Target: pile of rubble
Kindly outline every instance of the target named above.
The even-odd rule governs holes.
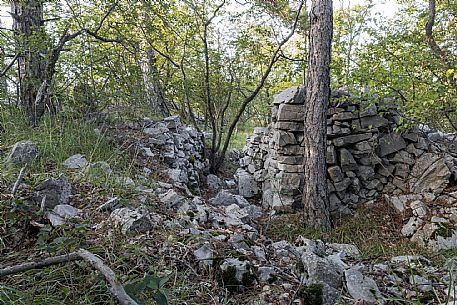
[[[290,202],[289,207],[295,207],[296,186],[288,177],[300,185],[305,182],[299,171],[301,140],[299,130],[283,131],[284,123],[299,126],[300,121],[285,120],[284,105],[298,105],[277,102],[281,99],[289,101],[300,93],[298,87],[276,96],[277,119],[271,126],[252,137],[242,161],[245,169],[238,171],[240,195],[227,188],[230,184],[213,175],[207,177],[207,187],[213,191],[219,190],[217,195],[207,200],[188,190],[208,164],[203,158],[203,145],[200,134],[193,129],[182,125],[176,117],[168,118],[163,121],[144,125],[132,124],[130,128],[140,132],[141,137],[133,139],[145,158],[162,162],[167,166],[154,169],[146,169],[131,178],[118,177],[136,188],[137,195],[127,202],[116,196],[97,207],[90,206],[81,210],[72,206],[72,188],[63,174],[57,179],[48,179],[38,186],[32,196],[47,214],[49,220],[55,226],[62,224],[72,225],[97,219],[102,221],[91,226],[94,231],[109,234],[117,230],[128,238],[150,231],[165,230],[170,236],[167,242],[157,245],[158,251],[165,254],[169,263],[190,268],[199,275],[215,277],[221,287],[233,292],[234,303],[255,304],[385,304],[393,300],[420,300],[422,304],[436,304],[438,298],[444,304],[453,304],[456,298],[453,274],[457,269],[452,260],[437,266],[421,256],[400,256],[376,262],[366,261],[355,245],[327,243],[300,237],[294,242],[284,240],[274,241],[265,235],[265,225],[275,215],[244,199],[253,196],[264,190],[264,205],[284,210],[283,202]],[[394,120],[349,112],[351,105],[342,105],[329,116],[329,185],[332,189],[332,196],[338,196],[337,208],[352,208],[351,201],[345,202],[347,197],[358,196],[354,203],[376,197],[386,190],[391,190],[385,199],[401,213],[411,218],[403,229],[404,234],[428,244],[431,236],[435,237],[439,249],[447,247],[441,245],[456,245],[457,239],[448,223],[453,224],[457,219],[457,208],[451,205],[457,201],[455,192],[444,191],[452,177],[455,160],[450,152],[443,153],[440,146],[429,141],[425,136],[402,135],[385,133]],[[96,169],[111,175],[115,175],[106,162],[88,163],[82,155],[73,155],[63,163],[66,167],[82,173]],[[170,176],[170,183],[159,181],[143,186],[144,178],[154,170],[161,170]],[[9,155],[21,161],[38,157],[37,147],[24,148],[18,151]],[[274,174],[282,182],[273,193],[274,184],[268,181],[267,173]],[[255,298],[237,299],[237,295],[255,289]],[[220,295],[212,296],[213,302],[222,303],[227,296],[222,288]],[[404,195],[400,186],[419,194]],[[347,129],[358,128],[359,133],[346,135]],[[359,127],[350,127],[357,121],[365,123]],[[350,184],[339,191],[339,183]],[[188,242],[172,242],[177,238],[182,238]],[[450,205],[435,205],[443,200]],[[366,126],[366,120],[371,120],[372,126]],[[282,195],[292,199],[283,201]],[[386,141],[387,136],[397,141]],[[396,178],[406,184],[396,183]]]

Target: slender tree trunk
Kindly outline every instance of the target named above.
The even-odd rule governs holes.
[[[143,75],[143,79],[147,98],[152,109],[159,109],[163,117],[167,117],[170,116],[170,113],[161,89],[159,79],[159,75],[156,64],[156,59],[154,50],[149,47],[145,49],[146,57],[143,61],[141,65]]]
[[[332,23],[332,0],[313,0],[310,17],[308,72],[304,110],[305,114],[304,127],[304,174],[305,180],[303,193],[304,215],[305,226],[326,230],[331,229],[328,194],[326,176],[326,118],[329,96],[329,68],[331,57]]]
[[[11,11],[13,18],[13,29],[15,32],[17,40],[17,52],[21,55],[18,59],[19,91],[19,100],[20,104],[24,109],[30,123],[34,124],[40,114],[37,114],[37,108],[35,102],[39,89],[45,78],[44,74],[46,62],[41,54],[46,54],[45,33],[43,23],[43,1],[39,0],[11,1]]]
[[[8,92],[7,78],[6,77],[2,77],[1,73],[5,70],[5,75],[6,73],[5,52],[3,47],[0,47],[0,102],[4,102],[7,100]],[[0,25],[1,27],[1,23],[0,21]]]

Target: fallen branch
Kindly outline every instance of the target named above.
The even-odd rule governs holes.
[[[94,268],[101,272],[105,277],[111,286],[110,289],[111,293],[115,296],[122,305],[138,305],[125,291],[122,285],[116,278],[116,276],[112,269],[105,265],[103,261],[99,258],[90,252],[80,248],[77,252],[81,258],[85,260]]]
[[[14,197],[19,187],[21,182],[24,177],[26,168],[27,166],[27,162],[24,167],[22,167],[20,171],[17,179],[12,189],[12,196]]]
[[[41,261],[35,262],[28,262],[4,268],[5,269],[0,269],[0,278],[5,276],[22,272],[32,269],[38,269],[53,265],[69,262],[82,259],[80,258],[76,251],[66,255],[63,255],[47,258]]]
[[[125,305],[138,305],[138,303],[131,298],[125,291],[121,283],[116,278],[116,276],[112,269],[107,266],[99,257],[88,251],[80,248],[78,251],[63,255],[47,258],[41,261],[24,263],[0,269],[0,279],[5,276],[33,269],[38,269],[52,265],[70,262],[78,260],[84,260],[88,263],[95,269],[102,273],[105,278],[110,285],[110,292],[116,297],[120,304]]]

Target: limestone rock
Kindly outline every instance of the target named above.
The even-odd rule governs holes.
[[[16,163],[26,163],[31,161],[37,158],[39,154],[38,146],[34,143],[30,141],[23,141],[15,143],[11,151],[6,160],[9,162]]]
[[[84,168],[88,163],[85,157],[81,154],[75,154],[66,159],[63,163],[63,166],[69,169],[77,169]]]
[[[174,182],[179,183],[187,184],[189,182],[189,178],[186,171],[183,169],[178,168],[168,169],[168,174],[169,176]]]
[[[259,281],[262,283],[268,282],[272,279],[273,279],[276,274],[274,267],[263,266],[258,268],[259,276]]]
[[[232,204],[230,205],[225,207],[225,214],[238,219],[242,222],[245,223],[249,221],[249,215],[246,211],[241,209],[237,204]]]
[[[222,271],[222,280],[223,284],[229,288],[233,289],[235,287],[228,287],[232,285],[239,286],[243,285],[245,286],[249,286],[253,284],[254,275],[251,272],[251,264],[247,261],[241,261],[236,258],[228,258],[223,261],[220,267]]]
[[[169,129],[165,127],[152,127],[150,128],[146,128],[142,131],[146,134],[150,136],[149,140],[149,144],[150,143],[154,145],[164,145],[170,140],[171,136],[169,132]]]
[[[279,121],[274,124],[274,125],[276,129],[283,130],[287,130],[292,132],[303,131],[304,127],[304,123],[300,121],[292,121],[294,122],[288,121]]]
[[[345,275],[346,283],[348,291],[352,298],[356,300],[360,300],[377,304],[383,304],[382,296],[376,283],[372,278],[364,276],[358,269],[353,267],[345,271]]]
[[[185,202],[185,198],[177,193],[172,188],[165,193],[158,196],[160,201],[161,202],[169,207],[178,207]]]
[[[301,257],[305,269],[305,273],[307,276],[307,284],[320,283],[324,283],[328,285],[333,288],[337,289],[341,288],[342,284],[343,277],[344,271],[342,267],[338,265],[324,257],[321,257],[313,253],[305,252]]]
[[[58,179],[51,178],[46,180],[42,183],[36,187],[35,200],[40,204],[42,209],[52,209],[58,205],[65,205],[69,204],[72,191],[71,185],[69,184],[67,179],[64,174],[60,174]]]
[[[224,187],[224,182],[217,176],[213,174],[211,174],[207,176],[207,180],[206,182],[209,190],[218,190]]]
[[[339,182],[343,180],[344,176],[342,172],[340,167],[338,166],[333,166],[328,168],[328,173],[333,182]]]
[[[143,233],[152,229],[158,225],[153,223],[149,217],[138,212],[127,208],[121,208],[113,211],[110,216],[110,220],[113,222],[114,226],[119,228],[123,234],[134,233]]]
[[[214,256],[214,252],[210,245],[206,244],[205,244],[193,252],[194,255],[197,260],[208,266],[212,265],[213,262],[212,257]]]
[[[244,207],[249,205],[249,204],[246,199],[239,195],[235,195],[225,190],[221,190],[216,196],[216,197],[209,199],[209,203],[216,206],[228,206],[234,204],[239,205],[237,206]]]
[[[370,129],[384,127],[389,125],[389,120],[386,119],[386,118],[379,116],[369,116],[365,117],[362,117],[361,120],[361,127],[365,129]]]
[[[360,258],[361,257],[361,253],[357,247],[357,246],[350,244],[345,244],[331,243],[326,246],[334,250],[343,253],[345,257],[346,256],[356,259]]]
[[[410,191],[418,194],[426,192],[430,192],[436,195],[441,194],[444,189],[448,184],[451,173],[446,164],[446,158],[444,158],[432,153],[425,153],[417,160],[411,172],[409,181],[410,185]]]
[[[113,172],[110,166],[107,162],[103,161],[99,161],[92,163],[91,163],[88,168],[87,166],[85,172],[93,176],[104,176],[112,174]]]
[[[175,116],[171,116],[166,118],[164,118],[163,122],[164,122],[166,127],[169,129],[176,129],[182,125],[181,122],[180,117],[176,115]]]
[[[364,134],[347,135],[349,136],[340,137],[333,140],[334,145],[338,147],[341,147],[367,140],[371,138],[372,134],[370,133],[362,133]]]
[[[284,104],[280,104],[277,115],[278,121],[294,121],[303,122],[304,120],[304,108],[302,105]]]
[[[337,113],[332,116],[331,119],[335,121],[349,121],[356,117],[355,116],[352,112],[348,112],[342,111],[344,112]]]
[[[336,163],[337,161],[336,151],[334,146],[332,145],[328,145],[326,151],[326,158],[327,164],[331,164],[332,165]]]
[[[401,232],[404,236],[409,237],[410,237],[419,229],[423,222],[424,221],[420,218],[416,217],[411,217],[408,222],[409,223],[405,224],[401,230]]]
[[[393,134],[389,134],[385,135],[379,139],[379,144],[377,148],[377,152],[378,156],[383,157],[395,152],[397,152],[406,148],[406,143],[402,136],[401,135],[396,133],[391,133]]]
[[[296,101],[296,97],[298,96],[300,89],[301,88],[297,86],[293,86],[278,93],[274,95],[273,100],[273,104],[283,104],[281,103],[289,104],[300,103],[303,101]]]
[[[349,151],[349,150],[342,148],[344,149],[340,149],[340,164],[343,171],[348,171],[353,170],[357,168],[357,163],[352,155]]]
[[[273,134],[273,141],[278,145],[282,147],[289,145],[294,145],[298,144],[296,139],[293,133],[281,130],[276,130]]]
[[[240,195],[246,198],[251,198],[257,195],[260,191],[256,180],[253,175],[242,169],[238,169],[236,174],[238,182],[238,191]]]
[[[71,206],[67,204],[62,204],[64,205],[58,205],[54,207],[53,211],[47,214],[47,217],[51,223],[52,226],[55,226],[65,224],[66,220],[74,218],[80,215],[81,211],[81,210],[78,209]]]

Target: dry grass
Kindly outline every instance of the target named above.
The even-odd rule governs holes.
[[[355,244],[362,253],[363,257],[372,259],[407,254],[416,254],[431,255],[428,251],[411,242],[405,237],[400,232],[403,225],[402,220],[402,215],[398,214],[393,208],[389,207],[384,200],[380,200],[368,206],[362,206],[358,209],[353,217],[337,221],[337,225],[329,232],[321,232],[304,228],[302,216],[300,214],[280,215],[263,226],[267,228],[266,232],[269,237],[275,240],[279,240],[283,239],[293,242],[300,235],[312,239],[321,239],[328,242]]]

